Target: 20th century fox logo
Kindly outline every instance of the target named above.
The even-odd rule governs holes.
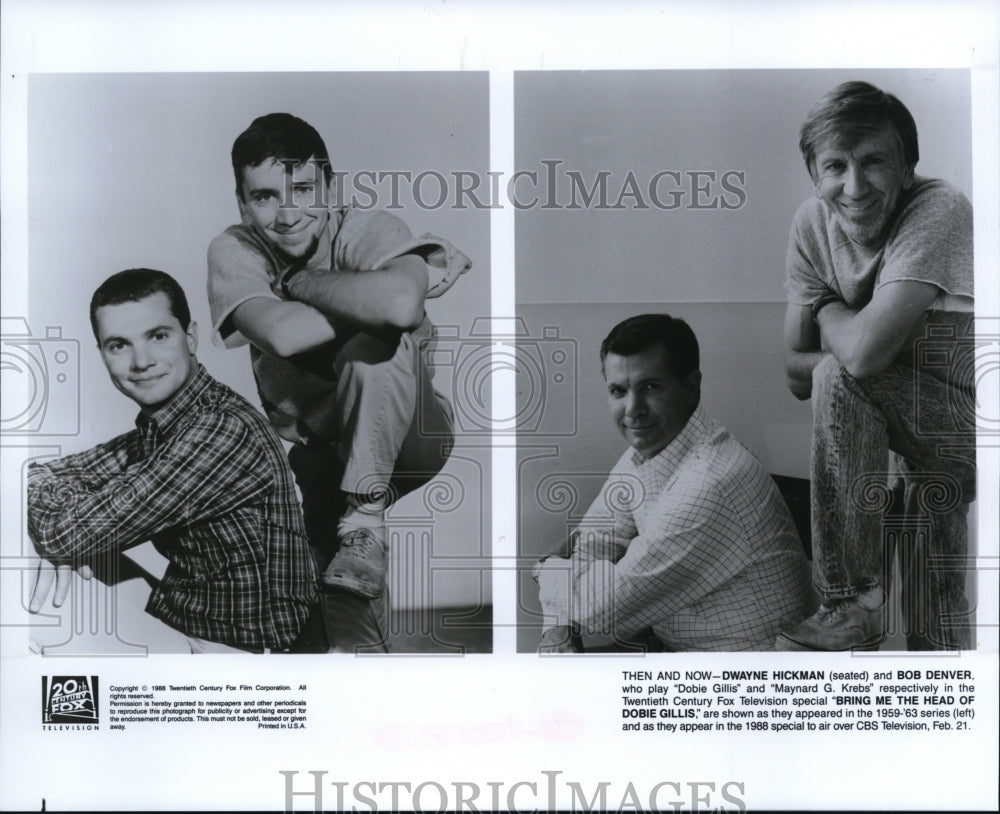
[[[98,689],[98,676],[42,676],[42,721],[45,729],[99,729]]]

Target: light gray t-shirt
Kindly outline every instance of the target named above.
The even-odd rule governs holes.
[[[272,356],[251,345],[251,360],[259,394],[265,411],[281,437],[293,443],[313,437],[333,442],[339,439],[340,429],[335,419],[336,381],[333,367],[336,355],[346,338],[339,338],[333,342],[289,358]],[[282,299],[273,289],[285,267],[252,230],[242,225],[230,226],[212,241],[208,251],[208,294],[213,326],[213,342],[220,347],[237,348],[249,342],[232,324],[231,315],[241,303],[257,297]],[[428,238],[414,239],[410,230],[402,220],[382,210],[365,211],[344,208],[335,212],[331,222],[333,268],[362,271],[378,267],[392,257],[414,252],[424,257],[429,248],[440,248],[440,239]]]
[[[941,180],[915,177],[912,187],[904,192],[898,217],[890,226],[884,244],[872,247],[859,246],[849,239],[825,204],[817,198],[808,199],[799,208],[793,220],[786,259],[786,289],[789,303],[810,306],[829,290],[839,295],[850,308],[859,309],[868,304],[875,289],[892,282],[911,280],[933,284],[941,291],[928,310],[972,312],[973,308],[973,228],[971,203],[959,190]]]

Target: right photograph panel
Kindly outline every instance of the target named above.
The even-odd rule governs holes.
[[[507,190],[516,214],[516,308],[521,334],[518,373],[518,652],[526,653],[975,649],[975,437],[970,76],[963,70],[519,72],[515,74],[515,176]]]

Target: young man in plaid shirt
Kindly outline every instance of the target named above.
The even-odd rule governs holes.
[[[73,565],[82,567],[92,558],[150,540],[169,561],[165,575],[152,592],[146,611],[187,636],[192,653],[283,651],[292,646],[316,599],[315,572],[291,475],[279,440],[267,421],[246,400],[212,378],[196,360],[197,332],[182,289],[168,274],[148,269],[132,269],[113,275],[95,291],[89,312],[100,352],[115,387],[140,406],[136,429],[90,450],[45,463],[32,463],[28,475],[28,521],[30,535],[43,559],[29,609],[37,613],[55,582],[55,605],[65,598]]]
[[[806,617],[815,603],[809,584],[808,564],[790,515],[776,485],[754,456],[700,408],[699,348],[694,333],[684,321],[661,313],[635,316],[617,325],[602,343],[601,358],[612,419],[632,448],[623,455],[573,536],[571,558],[546,557],[533,569],[545,620],[540,652],[581,652],[580,629],[620,640],[649,631],[670,651],[718,651],[772,650],[777,631]]]

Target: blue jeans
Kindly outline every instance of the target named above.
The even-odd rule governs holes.
[[[976,489],[973,367],[955,362],[946,376],[939,370],[897,362],[880,374],[861,380],[853,378],[833,356],[827,356],[813,371],[812,523],[815,585],[825,599],[850,597],[888,583],[893,553],[898,550],[901,568],[903,612],[906,623],[908,648],[923,650],[969,648],[973,619],[965,593],[966,574],[971,564],[967,554],[967,514]],[[902,513],[894,512],[889,467],[890,450],[902,458],[899,474]],[[972,351],[971,338],[966,346],[948,345],[953,360]],[[948,315],[960,324],[971,325],[971,315]]]
[[[326,442],[316,438],[292,446],[288,458],[301,492],[307,533],[319,570],[323,571],[338,550],[337,526],[346,509],[345,493],[372,494],[388,491],[390,503],[426,483],[444,467],[453,441],[451,404],[432,388],[432,371],[424,360],[430,356],[420,347],[433,339],[433,327],[426,317],[415,332],[401,334],[397,342],[386,341],[364,333],[355,334],[339,351],[334,364],[337,386],[336,415],[328,417],[339,429],[339,442]],[[326,633],[330,648],[342,652],[388,652],[389,589],[373,601],[345,591],[331,591],[321,596]]]

